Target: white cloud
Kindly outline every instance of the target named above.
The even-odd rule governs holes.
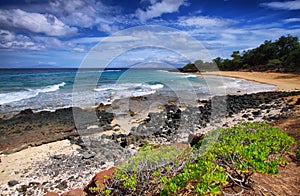
[[[290,22],[298,22],[300,18],[292,18],[276,22],[266,24],[262,24],[246,25],[241,21],[237,21],[229,19],[209,17],[203,16],[196,16],[192,17],[181,17],[176,21],[172,22],[185,31],[194,37],[206,47],[213,57],[221,56],[222,57],[229,58],[232,51],[239,50],[243,51],[249,48],[257,47],[262,44],[264,40],[274,40],[279,38],[280,36],[288,34],[295,35],[300,35],[300,29],[293,26],[294,28],[287,29],[283,24]]]
[[[204,45],[208,47],[217,47],[211,51],[215,57],[220,56],[228,58],[233,51],[237,50],[241,51],[250,49],[258,47],[261,44],[266,40],[277,40],[280,36],[288,34],[295,35],[300,35],[300,29],[290,29],[271,27],[262,28],[258,28],[254,25],[253,27],[251,26],[236,28],[224,28],[221,34],[216,33],[216,39],[212,40],[207,40],[203,41]],[[204,37],[208,34],[204,35]]]
[[[141,21],[145,21],[152,18],[159,17],[163,14],[177,12],[181,6],[185,5],[186,6],[188,5],[186,1],[187,0],[163,0],[159,2],[157,1],[150,1],[150,5],[151,4],[146,10],[138,9],[137,9],[135,14]]]
[[[39,50],[44,48],[44,46],[38,45],[32,41],[29,37],[22,35],[17,35],[9,31],[4,30],[0,30],[0,48],[5,49],[26,49],[35,50]]]
[[[282,21],[286,23],[296,22],[300,22],[300,18],[289,18]]]
[[[89,28],[96,27],[100,31],[108,33],[112,33],[117,31],[120,29],[119,26],[122,26],[123,21],[122,20],[122,16],[118,7],[114,6],[109,6],[104,4],[100,1],[88,0],[52,0],[50,3],[50,7],[48,11],[54,14],[67,24],[78,27],[83,28]]]
[[[96,21],[96,14],[97,16],[96,7],[96,3],[95,5],[93,1],[89,1],[92,3],[87,3],[86,1],[76,0],[52,0],[54,1],[50,1],[51,10],[50,11],[59,16],[62,20],[68,24],[80,27],[84,27],[85,28],[90,27],[94,25]]]
[[[259,5],[273,9],[280,10],[300,10],[300,0],[296,0],[294,1],[277,2],[262,3]]]
[[[85,49],[82,47],[76,47],[72,49],[75,51],[78,52],[85,52]]]
[[[11,29],[11,28],[28,31],[35,33],[44,33],[45,35],[52,36],[65,36],[74,34],[77,32],[77,28],[71,27],[66,25],[60,20],[53,15],[49,14],[31,13],[18,9],[14,9],[10,10],[0,10],[0,22],[1,26],[4,26],[4,28]]]
[[[101,31],[108,33],[112,33],[116,32],[120,30],[120,27],[117,25],[111,24],[113,23],[104,22],[106,23],[102,22],[104,23],[99,23],[97,28],[100,32]]]
[[[56,65],[57,63],[58,62],[53,62],[51,61],[47,62],[49,61],[43,62],[45,61],[39,61],[38,64],[41,65]]]
[[[83,37],[81,38],[80,38],[72,40],[73,43],[80,44],[90,44],[97,43],[103,40],[105,37]]]
[[[36,36],[31,36],[29,37],[21,34],[17,34],[6,30],[0,30],[0,48],[10,50],[10,49],[39,50],[52,49],[64,51],[62,50],[73,50],[78,52],[82,52],[86,51],[86,48],[84,44],[78,42],[78,43],[74,41],[62,41],[54,37]]]
[[[4,30],[0,30],[0,43],[4,43],[9,41],[13,41],[15,39],[15,35],[12,33],[8,31]]]
[[[227,19],[220,18],[216,18],[203,16],[195,16],[193,17],[180,17],[179,20],[179,25],[189,27],[221,27],[226,26],[230,24],[234,24],[235,22],[235,21]]]

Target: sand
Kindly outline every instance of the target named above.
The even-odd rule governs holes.
[[[49,155],[60,154],[70,154],[74,153],[79,146],[72,145],[69,140],[63,140],[42,145],[37,147],[33,147],[14,153],[7,155],[0,155],[1,160],[0,165],[0,184],[6,184],[10,180],[22,180],[21,174],[24,169],[30,168],[33,170],[34,163],[40,161],[46,161],[49,157]],[[300,90],[300,75],[295,74],[275,73],[249,72],[234,72],[222,71],[220,72],[212,72],[198,73],[198,75],[204,74],[219,75],[224,76],[244,79],[254,81],[261,83],[274,85],[278,87],[276,90],[281,91],[287,91]],[[133,124],[138,124],[140,118],[144,120],[145,116],[141,115],[139,118],[135,117],[135,121],[129,122],[122,121],[122,119],[118,119],[118,124],[127,125],[128,131]],[[15,171],[21,171],[19,173]]]
[[[277,73],[257,72],[248,72],[228,71],[221,71],[219,72],[208,72],[198,73],[201,74],[218,75],[236,78],[240,78],[244,79],[261,83],[274,85],[277,86],[277,91],[289,91],[300,90],[300,75],[298,74],[284,73]]]
[[[49,155],[62,154],[68,154],[77,153],[76,149],[80,147],[78,145],[71,144],[69,140],[64,140],[50,143],[35,147],[31,147],[18,152],[6,155],[0,155],[1,159],[0,168],[0,184],[4,184],[11,180],[22,180],[21,174],[22,175],[24,169],[29,169],[28,174],[35,169],[34,166],[36,162],[41,161],[46,161],[49,157]]]

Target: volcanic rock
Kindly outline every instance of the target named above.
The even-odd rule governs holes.
[[[20,183],[16,180],[10,180],[9,182],[8,180],[8,185],[11,187],[16,185]]]
[[[195,133],[197,134],[190,134],[188,137],[188,143],[192,146],[196,145],[201,140],[205,137],[205,135],[200,133]]]
[[[85,188],[84,191],[91,194],[90,190],[88,189],[91,187],[96,187],[100,188],[98,187],[103,186],[105,187],[105,182],[109,182],[110,181],[110,177],[111,177],[113,173],[116,168],[117,167],[112,167],[107,170],[102,171],[96,174],[90,182]]]
[[[62,194],[61,196],[86,196],[87,194],[84,190],[83,188],[79,188],[72,190]]]

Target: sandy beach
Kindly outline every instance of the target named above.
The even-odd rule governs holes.
[[[72,158],[71,154],[77,154],[76,150],[81,147],[71,144],[69,140],[62,140],[64,141],[59,141],[41,145],[42,146],[28,148],[24,150],[6,155],[1,155],[0,170],[2,172],[0,175],[0,181],[2,185],[2,188],[5,188],[7,193],[14,189],[6,184],[10,180],[17,180],[23,183],[24,177],[21,172],[31,167],[32,170],[37,169],[34,165],[38,162],[44,161],[49,163],[49,157],[58,154],[69,154]],[[252,72],[208,72],[200,74],[203,74],[219,75],[229,77],[240,78],[257,82],[274,85],[278,87],[277,91],[295,91],[300,89],[300,76],[295,74],[268,73]],[[224,123],[229,124],[238,122],[238,119],[243,119],[247,112],[247,119],[251,121],[259,118],[251,114],[261,109],[254,106],[246,110],[241,109],[242,112],[234,114],[234,118],[227,123],[228,117]],[[272,102],[264,106],[272,107],[278,107],[277,110],[271,107],[271,112],[262,112],[260,116],[260,121],[264,121],[264,117],[270,115],[270,118],[274,118],[278,112],[280,115],[281,106],[278,106]],[[137,115],[135,124],[144,123],[137,120],[143,117],[141,115]],[[120,124],[124,126],[132,126],[124,121],[124,123],[118,122]],[[93,176],[95,171],[89,171],[88,176]],[[75,156],[76,160],[80,160],[83,155],[78,155],[78,157]],[[61,160],[54,157],[52,162],[58,161],[62,162]],[[286,104],[282,104],[282,107],[286,108],[290,107]],[[72,188],[76,185],[74,181],[74,185],[70,185],[67,189]],[[119,136],[122,138],[117,138],[118,141],[124,139],[124,136]],[[86,179],[86,182],[81,181],[83,185],[90,180]],[[86,163],[83,159],[84,164],[90,164],[91,160]],[[106,138],[110,138],[110,134],[106,134]],[[40,190],[43,190],[41,194],[46,192],[45,188]],[[252,103],[252,101],[247,98],[248,102]],[[110,131],[114,134],[118,134],[114,131]],[[84,175],[80,180],[85,178]],[[61,192],[65,191],[61,188]],[[115,120],[111,123],[116,123]],[[298,95],[295,100],[299,98]],[[104,165],[102,168],[106,168]],[[57,186],[62,182],[59,182]],[[55,189],[56,192],[59,189]],[[145,124],[146,128],[147,124]]]
[[[33,166],[35,162],[47,160],[49,157],[49,155],[62,154],[70,154],[75,153],[79,146],[71,144],[69,140],[64,140],[60,141],[54,142],[35,147],[31,147],[18,152],[6,155],[1,155],[1,164],[0,162],[1,168],[0,179],[0,183],[3,184],[7,183],[10,179],[20,180],[22,179],[21,174],[15,171],[21,171],[26,168],[31,168],[31,171],[27,171],[30,173],[36,168]]]
[[[261,83],[274,85],[278,87],[277,91],[289,91],[300,90],[300,75],[296,74],[288,73],[277,73],[257,72],[249,72],[229,71],[222,71],[218,72],[208,72],[198,73],[201,74],[218,75],[223,76],[244,79]]]

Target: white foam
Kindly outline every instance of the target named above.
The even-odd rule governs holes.
[[[153,94],[157,91],[153,90],[151,91],[138,91],[132,92],[131,96],[133,97],[137,97],[142,96]]]
[[[263,84],[256,82],[250,81],[243,79],[235,78],[223,77],[224,81],[225,82],[218,87],[218,88],[222,88],[229,92],[233,92],[240,91],[249,93],[253,93],[271,91],[276,89],[276,86],[267,84]]]
[[[39,92],[39,93],[43,93],[52,92],[59,90],[61,86],[62,87],[66,85],[65,81],[64,83],[63,81],[62,83],[54,85],[48,86],[44,88],[39,89],[35,90]]]
[[[118,99],[131,97],[135,97],[148,95],[156,93],[157,90],[162,88],[165,86],[162,84],[158,84],[128,83],[122,83],[124,84],[119,84],[103,85],[95,89],[94,88],[95,93],[101,96],[105,96],[106,95],[103,93],[108,93],[106,96],[109,97],[110,101],[112,101]]]
[[[195,75],[188,75],[188,77],[197,78],[199,76]]]
[[[119,72],[123,70],[121,70],[105,70],[105,72]]]
[[[155,90],[163,88],[165,86],[162,84],[151,84],[133,83],[126,83],[122,84],[118,84],[108,85],[103,85],[93,90],[97,92],[106,91],[117,91],[126,90],[143,89],[151,89]]]
[[[183,78],[197,78],[199,76],[196,75],[184,74],[185,75],[181,77]]]
[[[6,93],[1,93],[0,96],[0,104],[5,104],[13,102],[21,101],[22,100],[31,98],[35,97],[41,93],[45,93],[52,92],[56,91],[60,89],[60,87],[65,86],[66,84],[65,82],[61,82],[63,83],[48,86],[38,89],[28,89],[25,91],[14,92]]]
[[[94,91],[98,92],[110,90],[112,89],[108,87],[104,87],[102,88],[98,88],[94,89]]]
[[[164,85],[162,84],[157,84],[153,85],[150,85],[150,88],[154,90],[160,89],[164,87]]]
[[[93,90],[97,92],[104,91],[112,91],[125,90],[133,88],[136,88],[143,85],[139,83],[127,83],[123,84],[115,84],[103,85]]]

